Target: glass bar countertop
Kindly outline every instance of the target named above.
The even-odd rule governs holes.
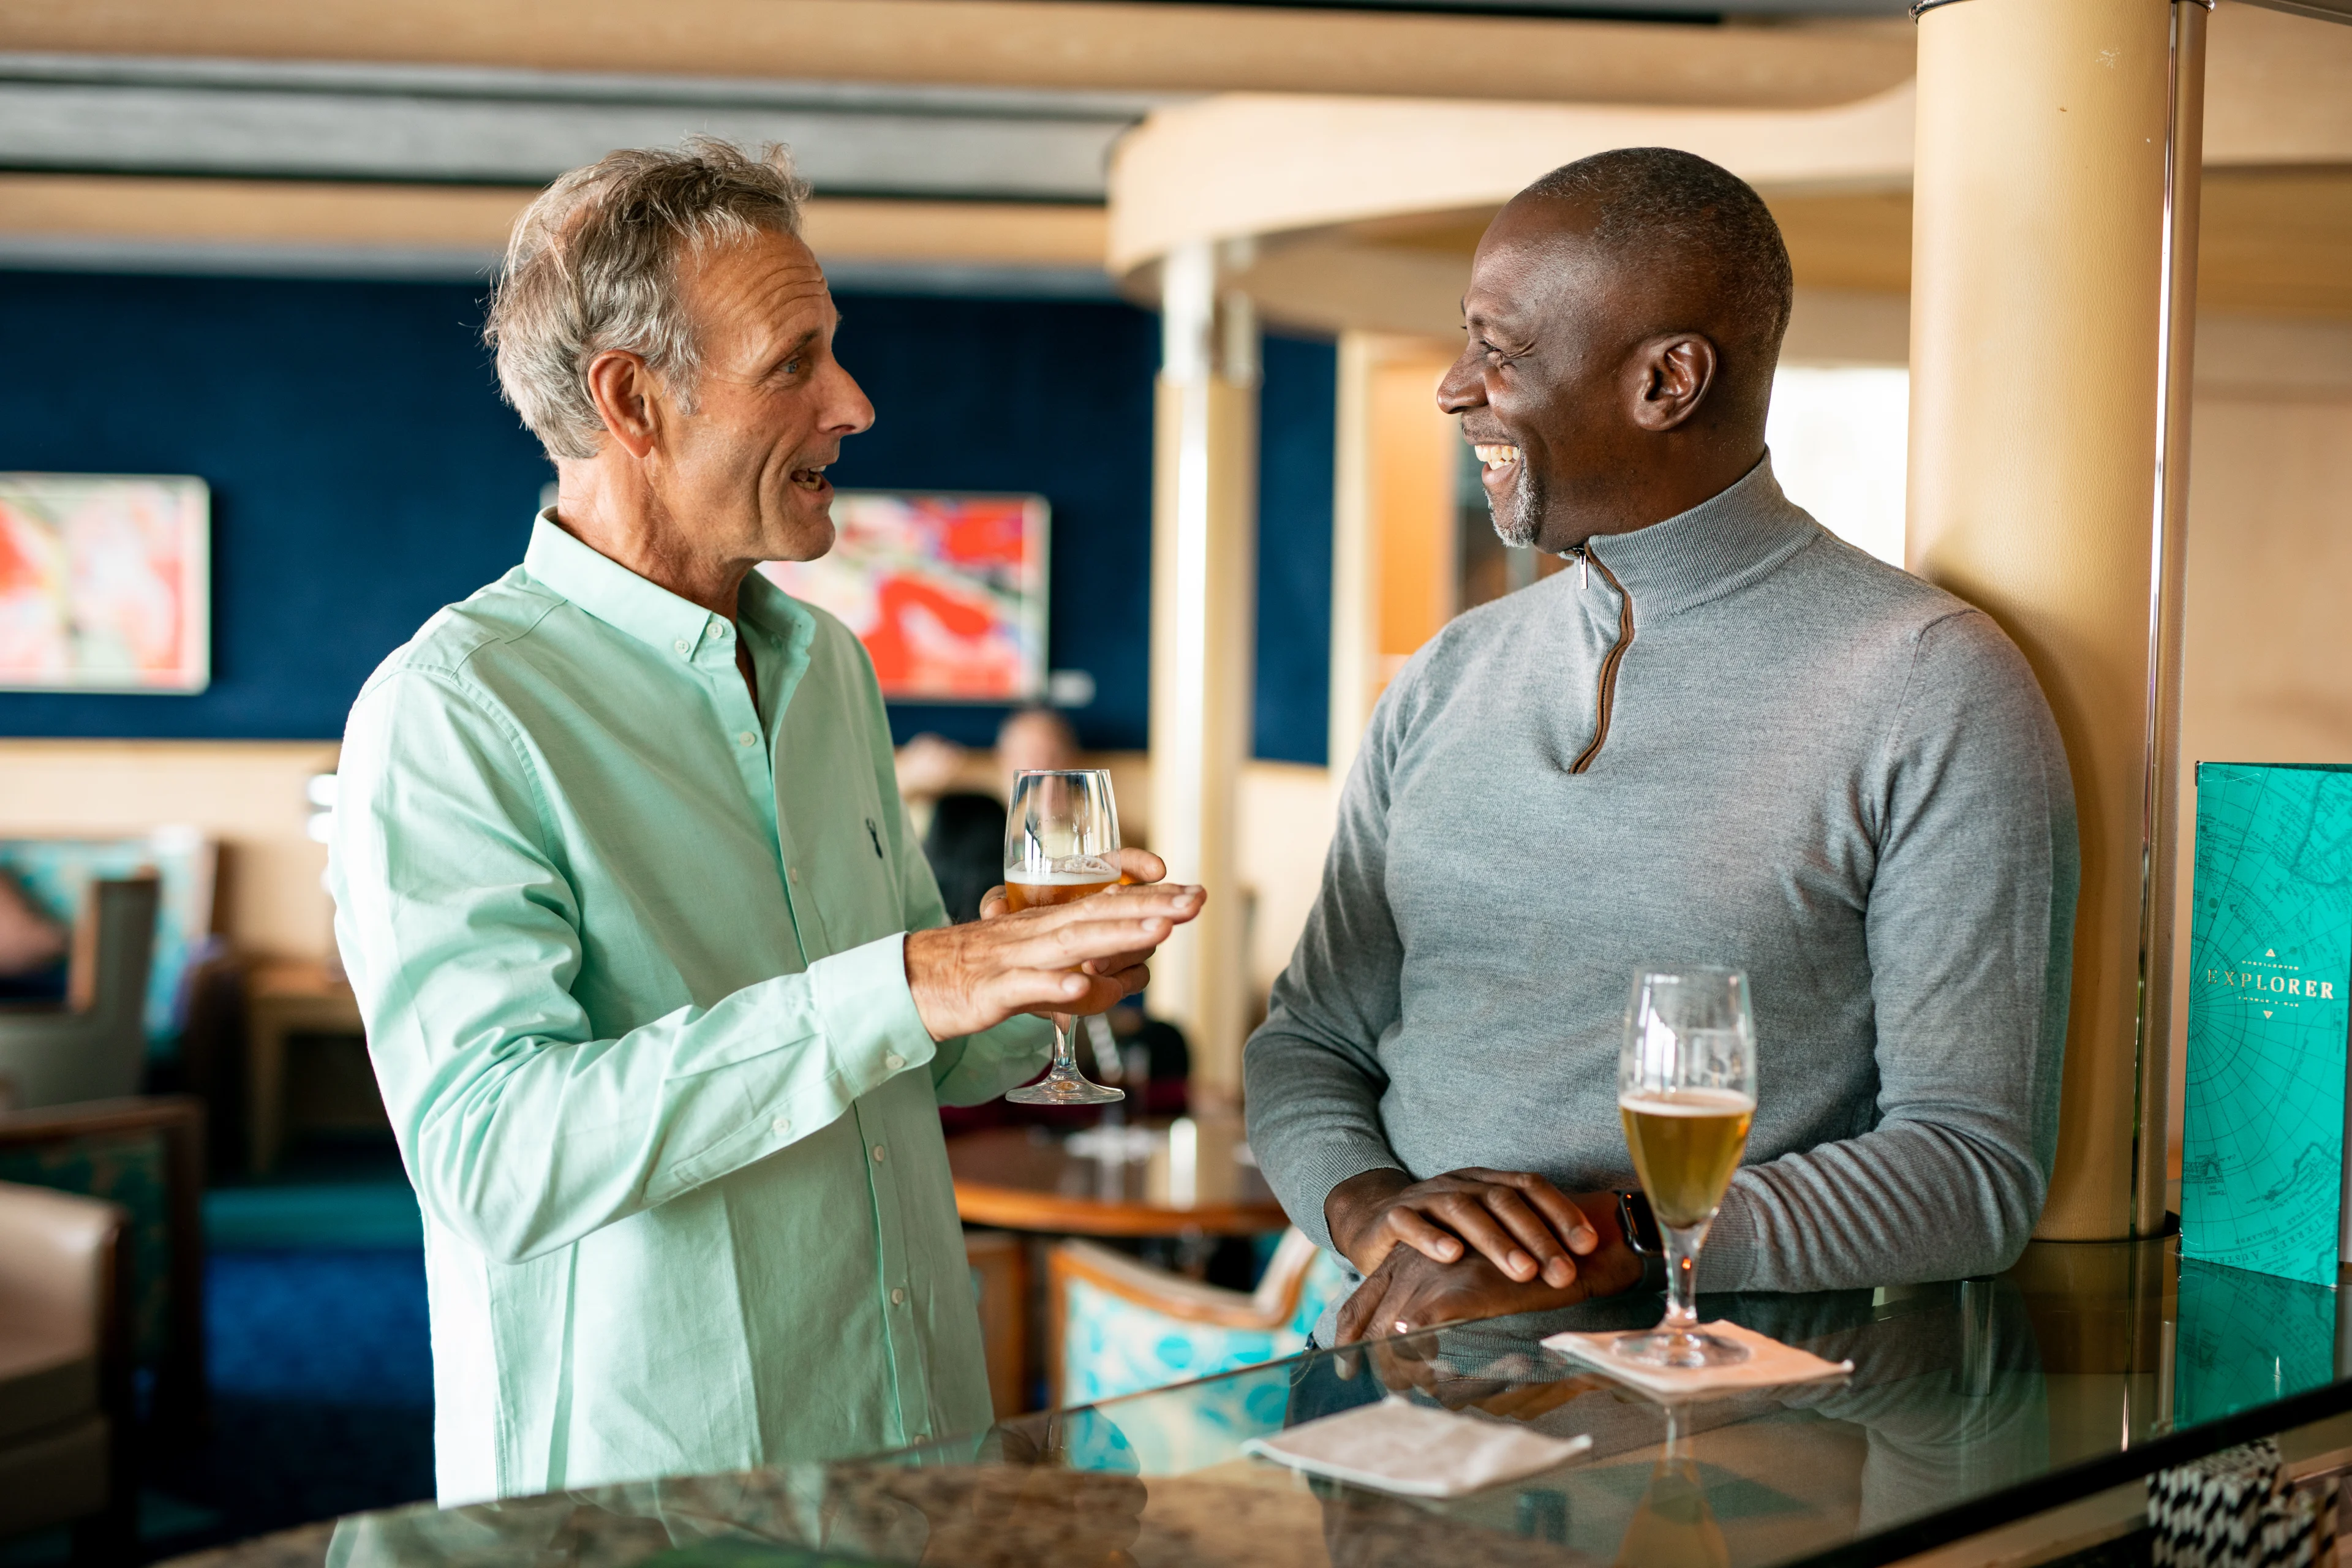
[[[864,1459],[609,1487],[447,1510],[423,1506],[362,1516],[229,1550],[235,1568],[430,1563],[628,1565],[884,1563],[975,1568],[1045,1563],[1166,1565],[1733,1564],[1886,1563],[2102,1493],[2163,1467],[2352,1410],[2334,1289],[2179,1259],[2172,1242],[2037,1246],[2001,1278],[1827,1294],[1702,1298],[1703,1316],[1738,1321],[1855,1368],[1845,1381],[1692,1400],[1670,1410],[1539,1345],[1554,1331],[1645,1326],[1659,1311],[1654,1295],[1465,1325],[1283,1362],[1074,1409],[1011,1419],[988,1431]],[[1392,1394],[1594,1441],[1589,1452],[1556,1469],[1451,1502],[1417,1501],[1299,1476],[1241,1451],[1244,1440]]]

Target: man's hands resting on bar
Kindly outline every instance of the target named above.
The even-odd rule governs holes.
[[[1326,1200],[1326,1218],[1334,1244],[1366,1278],[1337,1318],[1338,1342],[1343,1343],[1472,1319],[1556,1308],[1629,1289],[1640,1282],[1643,1267],[1618,1231],[1613,1194],[1565,1194],[1539,1175],[1473,1167],[1419,1182],[1395,1169],[1367,1171],[1338,1185]]]
[[[1010,913],[1002,886],[984,898],[979,921],[908,933],[904,949],[907,976],[919,1018],[935,1041],[979,1032],[1024,1013],[1094,1014],[1107,1010],[1146,985],[1149,958],[1174,927],[1197,916],[1206,895],[1199,887],[1162,884],[1167,868],[1156,855],[1125,847],[1110,856],[1129,883],[1074,902]]]

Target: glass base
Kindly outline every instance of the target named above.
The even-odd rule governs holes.
[[[1056,1069],[1038,1082],[1008,1091],[1003,1098],[1013,1103],[1065,1106],[1108,1104],[1125,1100],[1124,1090],[1096,1084],[1078,1074]]]
[[[1751,1359],[1749,1347],[1703,1331],[1662,1328],[1647,1333],[1619,1338],[1611,1343],[1611,1352],[1620,1359],[1647,1366],[1669,1369],[1695,1369],[1738,1364]]]

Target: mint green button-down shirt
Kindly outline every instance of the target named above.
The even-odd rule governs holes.
[[[423,1210],[435,1367],[438,1490],[443,1502],[859,1453],[986,1425],[991,1415],[975,1308],[936,1108],[988,1100],[1034,1073],[1051,1039],[1034,1018],[935,1046],[917,1016],[903,972],[903,932],[944,923],[942,904],[897,795],[884,710],[868,658],[844,626],[753,576],[743,586],[738,628],[592,551],[541,514],[521,567],[433,618],[366,683],[348,721],[331,868],[340,948],[364,1015],[376,1074]],[[734,661],[741,635],[759,678],[757,709]]]

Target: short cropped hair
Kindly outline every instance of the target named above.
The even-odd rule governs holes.
[[[494,351],[501,393],[553,458],[583,458],[596,455],[606,432],[589,395],[585,373],[596,354],[617,349],[636,353],[690,410],[701,369],[698,342],[677,289],[680,259],[772,231],[798,236],[808,187],[781,144],[746,150],[722,139],[697,136],[675,149],[618,151],[561,177],[525,209],[515,224],[483,335]]]
[[[1792,273],[1785,243],[1770,211],[1753,187],[1729,171],[1696,154],[1668,147],[1644,147],[1606,151],[1561,166],[1536,181],[1522,195],[1577,202],[1595,216],[1591,239],[1622,254],[1702,266],[1712,275],[1719,297],[1732,319],[1748,324],[1768,363],[1776,357],[1792,304]]]

